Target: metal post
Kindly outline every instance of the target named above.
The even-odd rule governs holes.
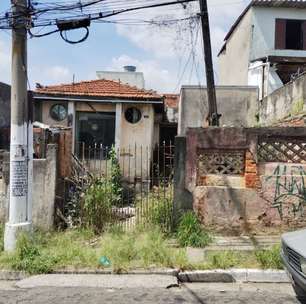
[[[204,49],[204,53],[206,72],[207,85],[208,101],[209,108],[208,121],[210,126],[219,126],[219,120],[221,115],[218,114],[217,109],[216,94],[215,90],[214,75],[212,57],[211,45],[210,32],[209,20],[207,4],[207,0],[199,0],[200,8],[201,12],[200,14],[201,18],[202,30]]]
[[[30,231],[31,227],[31,194],[32,166],[31,162],[32,156],[32,149],[28,147],[34,143],[29,141],[32,139],[31,130],[28,133],[29,120],[29,109],[27,91],[27,35],[26,24],[27,0],[11,0],[13,16],[12,43],[12,76],[11,99],[11,132],[10,155],[10,192],[9,215],[9,220],[5,228],[4,244],[5,250],[10,251],[15,250],[17,234],[21,231]]]

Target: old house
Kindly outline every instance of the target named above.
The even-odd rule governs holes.
[[[245,85],[258,86],[260,99],[281,87],[306,69],[306,2],[302,1],[256,0],[252,0],[251,2],[241,14],[229,31],[225,38],[225,42],[218,55],[219,63],[219,85]]]
[[[122,74],[109,74],[101,79],[67,84],[48,86],[38,86],[34,95],[35,103],[35,120],[39,121],[50,126],[63,126],[72,128],[74,153],[82,159],[84,158],[95,161],[97,159],[106,159],[104,150],[114,146],[123,163],[125,158],[133,168],[137,166],[137,172],[130,172],[125,174],[140,174],[145,171],[141,164],[141,158],[146,159],[150,164],[153,147],[159,143],[159,138],[153,134],[159,133],[159,124],[163,116],[163,97],[152,91],[133,86],[133,76],[138,82],[142,75],[129,75],[135,72],[127,72],[130,78],[125,80],[131,84],[121,82]],[[110,80],[117,76],[119,80]]]

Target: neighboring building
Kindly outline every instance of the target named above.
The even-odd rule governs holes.
[[[222,115],[220,119],[220,126],[235,127],[250,127],[256,125],[257,121],[258,107],[258,87],[228,86],[216,86],[216,93],[218,109],[218,113]],[[178,135],[185,136],[188,128],[198,128],[207,126],[208,105],[207,92],[206,87],[192,86],[182,86],[179,103],[178,126]]]
[[[168,122],[171,123],[177,123],[178,121],[178,116],[179,98],[179,94],[164,94],[165,108],[167,119]]]
[[[227,85],[258,86],[260,99],[276,90],[288,82],[298,74],[306,70],[306,1],[301,1],[289,0],[285,1],[275,0],[253,0],[242,13],[238,18],[226,36],[224,45],[218,55],[219,59],[219,85]]]
[[[137,72],[135,66],[125,66],[123,71],[97,71],[96,74],[98,79],[102,79],[111,80],[127,84],[131,86],[135,86],[140,89],[145,89],[145,83],[144,76],[142,72]]]
[[[131,155],[128,151],[136,146],[138,150],[134,154],[135,159],[139,154],[139,162],[145,150],[152,151],[154,147],[158,142],[154,134],[159,132],[159,124],[162,117],[163,109],[163,97],[154,92],[136,88],[120,82],[102,79],[97,80],[85,81],[77,83],[49,86],[39,86],[34,95],[36,111],[36,120],[51,126],[58,126],[71,127],[73,131],[74,150],[76,154],[82,157],[82,148],[107,147],[115,146],[117,150],[121,150],[121,156],[131,159]],[[97,153],[95,157],[88,152],[87,158],[101,158],[101,154]]]
[[[11,89],[10,85],[8,85],[4,83],[0,83],[0,149],[8,149],[9,141],[9,137],[10,117],[10,101]]]
[[[160,129],[159,140],[161,144],[162,144],[166,143],[167,145],[172,144],[174,144],[175,138],[177,136],[178,122],[178,113],[179,99],[179,95],[177,94],[165,94],[163,95],[164,99],[164,114],[165,116],[162,121],[160,125]]]

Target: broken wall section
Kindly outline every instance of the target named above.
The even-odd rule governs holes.
[[[236,232],[240,233],[247,230],[255,231],[261,233],[271,229],[285,229],[306,226],[306,195],[306,128],[196,128],[187,130],[186,141],[186,160],[184,168],[185,176],[184,191],[191,193],[192,207],[200,216],[204,225],[212,227],[217,231]]]

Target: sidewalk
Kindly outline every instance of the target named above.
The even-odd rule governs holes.
[[[136,271],[119,275],[106,273],[89,273],[85,274],[82,271],[78,273],[68,274],[57,273],[44,275],[28,276],[24,273],[20,272],[12,272],[0,271],[0,281],[18,281],[17,285],[23,288],[37,284],[34,286],[55,286],[74,287],[78,284],[84,284],[89,287],[94,287],[98,284],[104,287],[108,284],[114,284],[128,286],[131,278],[144,285],[149,284],[153,287],[157,284],[156,286],[164,285],[171,286],[180,282],[199,283],[199,282],[206,283],[290,283],[290,280],[285,271],[281,270],[240,269],[217,270],[193,271],[182,271],[169,269],[155,271]]]

